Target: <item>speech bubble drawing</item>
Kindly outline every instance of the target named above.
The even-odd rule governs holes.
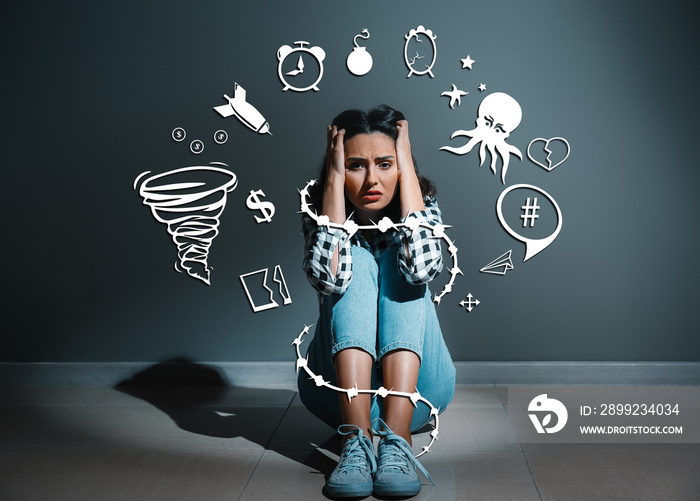
[[[557,237],[562,227],[562,213],[557,203],[552,196],[542,189],[536,186],[528,184],[516,184],[505,189],[500,195],[496,204],[497,215],[502,226],[513,238],[522,242],[526,245],[526,252],[523,261],[524,262],[539,253],[551,244]],[[512,229],[505,220],[502,211],[502,203],[506,195],[512,191],[523,188],[531,189],[538,192],[545,196],[553,205],[557,214],[557,225],[553,233],[544,238],[536,239],[532,239],[524,237]]]

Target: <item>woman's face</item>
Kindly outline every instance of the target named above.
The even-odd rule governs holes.
[[[358,134],[344,141],[345,163],[345,192],[361,220],[371,219],[375,222],[393,199],[398,185],[398,172],[395,143],[392,138],[382,133],[377,132],[369,134]]]

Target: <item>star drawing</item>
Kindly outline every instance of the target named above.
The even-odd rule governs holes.
[[[452,85],[452,90],[441,93],[441,96],[446,96],[450,98],[450,108],[454,109],[455,103],[460,106],[461,102],[461,96],[467,95],[469,93],[458,89],[453,83]]]
[[[462,69],[467,68],[471,70],[472,68],[472,64],[476,62],[475,60],[471,59],[472,58],[468,55],[465,59],[461,59],[462,65]]]

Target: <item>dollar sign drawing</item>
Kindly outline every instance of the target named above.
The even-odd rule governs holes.
[[[251,190],[246,202],[247,207],[252,210],[259,210],[263,213],[263,217],[254,216],[257,223],[260,223],[264,221],[270,223],[275,212],[274,204],[268,201],[260,201],[260,197],[266,196],[262,190]]]

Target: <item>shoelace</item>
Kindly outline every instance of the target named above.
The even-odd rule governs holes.
[[[338,429],[338,433],[342,435],[356,434],[356,438],[350,438],[346,443],[343,449],[341,457],[339,461],[339,469],[344,472],[349,469],[363,469],[368,462],[370,473],[374,473],[377,468],[376,460],[373,448],[369,441],[363,439],[364,435],[361,429],[354,425],[341,425]],[[340,429],[344,427],[349,427],[353,429],[346,432]]]
[[[410,472],[409,463],[414,465],[418,470],[422,472],[432,485],[435,485],[426,469],[423,466],[414,456],[411,448],[407,441],[402,437],[393,433],[391,430],[381,418],[376,418],[373,422],[373,433],[384,437],[380,446],[382,450],[378,467],[382,469],[391,467],[398,468],[407,473]],[[381,429],[375,428],[375,423],[381,424]]]

